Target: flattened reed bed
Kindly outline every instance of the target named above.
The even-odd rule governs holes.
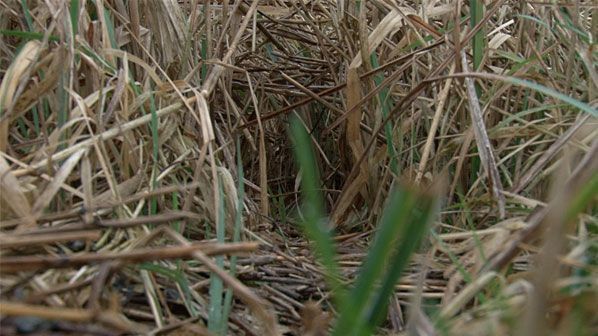
[[[323,335],[353,328],[363,333],[400,334],[415,330],[425,334],[569,334],[574,330],[595,335],[598,323],[592,301],[596,299],[596,195],[598,188],[596,33],[598,20],[596,4],[582,1],[573,4],[509,1],[329,1],[175,1],[22,1],[0,2],[0,323],[3,334],[53,331],[64,334]],[[404,250],[420,234],[410,226],[388,231],[386,217],[397,190],[422,202],[413,207],[438,212],[430,228],[422,229],[422,245]],[[345,294],[358,287],[380,239],[375,234],[382,231],[414,235],[386,240],[390,262],[378,264],[381,277],[366,284],[373,292],[358,313],[346,307]],[[404,209],[396,223],[415,221],[418,212]],[[297,134],[305,134],[305,144],[298,149]],[[381,317],[382,321],[360,323],[366,317]],[[300,158],[313,151],[313,163]],[[395,258],[405,250],[410,259]]]

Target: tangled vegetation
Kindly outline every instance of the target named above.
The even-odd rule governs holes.
[[[598,206],[598,66],[598,6],[593,2],[350,0],[150,0],[0,0],[0,326],[2,334],[169,335],[598,335]]]

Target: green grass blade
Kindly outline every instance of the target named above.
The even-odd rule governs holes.
[[[598,109],[588,104],[559,92],[553,89],[531,81],[514,77],[498,75],[487,73],[475,73],[462,74],[458,74],[449,77],[473,77],[491,80],[497,80],[528,88],[552,97],[572,106],[595,117],[598,117]],[[439,80],[436,78],[432,80]]]
[[[203,84],[204,81],[205,82],[208,72],[208,67],[206,62],[207,58],[207,54],[208,42],[205,38],[202,38],[201,43],[201,48],[200,55],[201,53],[202,63],[200,72],[200,76]]]
[[[114,49],[118,49],[118,45],[116,41],[116,35],[113,21],[111,17],[110,12],[108,9],[104,9],[104,18],[106,23],[106,27],[108,34],[110,44]]]
[[[366,323],[363,319],[365,316],[365,311],[372,298],[372,294],[377,281],[381,278],[388,260],[389,256],[393,253],[395,244],[402,229],[402,225],[407,218],[406,216],[416,203],[416,199],[412,193],[399,189],[392,194],[383,214],[381,221],[372,246],[360,271],[355,286],[351,291],[347,299],[346,305],[341,310],[333,335],[358,335],[362,333]],[[355,327],[357,322],[359,327]]]
[[[394,144],[392,131],[393,127],[391,123],[387,122],[384,126],[385,133],[387,145],[387,150],[390,160],[390,164],[391,172],[398,176],[399,172],[397,158],[397,151]],[[389,98],[389,88],[383,88],[380,92],[378,96],[379,101],[383,118],[386,119],[391,110],[391,106]],[[379,68],[379,63],[376,54],[372,52],[371,57],[371,63],[373,68]],[[378,87],[382,84],[384,78],[382,74],[375,76],[374,77],[374,81]]]
[[[594,172],[591,177],[585,182],[583,186],[575,196],[576,197],[572,200],[567,212],[566,220],[570,221],[574,220],[576,216],[580,213],[586,208],[592,204],[596,204],[595,202],[598,195],[598,172]]]
[[[215,274],[212,273],[210,277],[210,285],[209,292],[210,298],[208,328],[211,332],[222,335],[224,324],[228,323],[223,318],[223,298],[224,286],[221,278]],[[216,224],[216,238],[219,243],[225,243],[225,213],[224,194],[221,179],[218,177],[218,220]],[[221,268],[224,268],[224,256],[220,256],[215,257],[216,265]]]
[[[242,228],[243,220],[242,222],[244,193],[244,174],[241,150],[240,137],[236,137],[237,168],[238,182],[237,181],[238,207],[235,216],[235,220],[233,232],[233,242],[237,242],[240,241],[240,235]],[[223,320],[228,322],[228,320],[232,306],[233,293],[231,288],[228,288],[225,294],[223,313]],[[230,259],[230,274],[234,276],[236,275],[236,268],[237,256],[232,256]],[[223,327],[223,335],[227,335],[227,329],[228,325],[226,322]]]
[[[480,69],[484,53],[484,45],[485,33],[483,27],[475,34],[472,41],[473,57],[473,66],[475,70]],[[471,8],[471,14],[470,21],[472,29],[483,19],[484,13],[484,2],[481,0],[473,0],[470,2]]]
[[[21,5],[23,12],[25,20],[27,24],[28,29],[31,31],[33,30],[33,20],[27,2],[27,0],[21,0]]]
[[[68,88],[70,79],[70,72],[65,70],[59,78],[58,85],[56,91],[57,100],[58,104],[57,123],[57,128],[61,128],[67,123],[69,118],[70,110],[69,101],[70,103],[69,94],[66,88]],[[60,149],[64,149],[66,145],[65,142],[70,136],[70,130],[67,129],[60,134],[60,141],[61,145],[59,147]]]
[[[76,36],[78,33],[79,12],[80,5],[78,0],[71,0],[70,11],[70,15],[72,27],[73,36]]]
[[[153,92],[150,95],[150,107],[151,119],[150,126],[152,138],[152,148],[153,170],[151,185],[152,183],[152,189],[157,188],[157,177],[159,154],[159,142],[158,121],[157,112],[155,102],[155,98]],[[150,203],[150,214],[157,214],[157,198],[152,196]]]
[[[172,195],[172,209],[176,211],[180,209],[179,194],[178,192],[173,192]],[[181,233],[183,233],[181,231],[182,225],[180,220],[176,220],[171,226],[176,232]]]
[[[34,32],[28,32],[13,30],[0,30],[0,35],[16,37],[27,40],[41,40],[43,39],[45,34],[44,33]],[[54,35],[49,35],[48,40],[54,42],[58,42],[60,41],[59,37],[58,37]]]
[[[548,111],[559,108],[562,108],[566,106],[565,104],[552,104],[548,105],[544,105],[537,107],[520,111],[509,116],[504,119],[491,129],[490,128],[489,133],[496,132],[508,126],[512,121],[526,122],[523,118],[525,116],[536,113],[544,111]]]
[[[191,292],[191,285],[189,281],[186,277],[181,269],[173,270],[164,266],[154,263],[146,262],[139,265],[139,269],[159,274],[177,283],[181,290],[183,295],[183,300],[188,311],[191,316],[195,317],[199,315],[199,313],[195,307],[191,303],[193,300],[193,296]]]
[[[598,117],[598,109],[576,99],[559,92],[553,89],[534,82],[513,77],[507,77],[497,76],[504,80],[513,84],[529,88],[542,93],[550,96],[557,99],[569,104],[585,112],[590,114],[595,117]]]
[[[199,316],[199,312],[196,307],[192,303],[194,298],[192,291],[192,285],[184,274],[182,270],[177,270],[177,276],[175,280],[180,288],[182,292],[183,296],[183,301],[189,313],[193,318]]]
[[[311,141],[305,129],[299,120],[296,117],[291,120],[291,126],[290,130],[291,138],[294,144],[295,157],[302,172],[302,192],[304,199],[303,209],[305,220],[302,227],[304,232],[314,245],[316,252],[316,256],[326,269],[326,279],[332,291],[334,300],[337,306],[341,306],[344,299],[339,267],[336,261],[336,247],[331,236],[331,234],[323,221],[323,199],[319,191],[319,178],[311,145]]]
[[[368,321],[367,333],[370,335],[386,316],[388,301],[395,289],[395,285],[409,262],[411,255],[415,252],[428,230],[429,225],[435,216],[437,205],[438,204],[435,197],[413,191],[406,191],[416,193],[417,206],[409,211],[405,216],[398,217],[396,222],[394,218],[388,218],[389,223],[382,223],[382,225],[395,225],[401,228],[401,241],[386,268],[388,269],[381,286],[374,298],[371,310],[364,321]]]

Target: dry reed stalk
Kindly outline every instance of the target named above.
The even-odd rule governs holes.
[[[479,154],[485,171],[489,179],[491,191],[498,205],[499,215],[501,219],[505,217],[505,201],[502,184],[494,155],[492,146],[488,137],[482,111],[481,111],[474,84],[472,78],[465,78],[466,85],[469,101],[471,119]],[[461,53],[461,65],[465,73],[469,72],[467,64],[467,58],[463,50]]]
[[[70,257],[56,257],[26,256],[4,257],[0,262],[3,272],[11,273],[48,268],[59,268],[76,267],[111,260],[121,260],[127,262],[139,262],[166,259],[172,259],[186,257],[193,255],[196,251],[201,250],[207,256],[226,254],[245,253],[257,250],[258,244],[252,243],[231,243],[222,245],[206,244],[196,244],[183,247],[167,247],[156,249],[144,249],[136,251],[113,253],[103,253],[81,254]]]

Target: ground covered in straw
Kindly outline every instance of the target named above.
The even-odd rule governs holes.
[[[380,270],[403,270],[391,293],[383,298],[383,319],[374,325],[376,334],[460,335],[598,335],[598,242],[597,238],[598,144],[596,121],[598,100],[598,8],[594,2],[468,1],[417,1],[139,0],[0,1],[0,334],[79,335],[151,334],[156,335],[324,335],[344,329],[335,322],[352,308],[360,310],[353,322],[356,328],[374,306],[344,307],[331,283],[350,290],[360,275],[394,189],[433,196],[433,220],[424,223],[423,240],[402,268],[387,261]],[[314,182],[321,197],[323,216],[314,222],[333,242],[310,241],[310,184]],[[300,143],[290,137],[289,124],[300,125],[314,158],[313,167],[300,166]],[[416,237],[398,236],[389,240],[389,254]],[[334,245],[332,262],[319,252]],[[375,293],[379,279],[371,279],[370,287]]]

